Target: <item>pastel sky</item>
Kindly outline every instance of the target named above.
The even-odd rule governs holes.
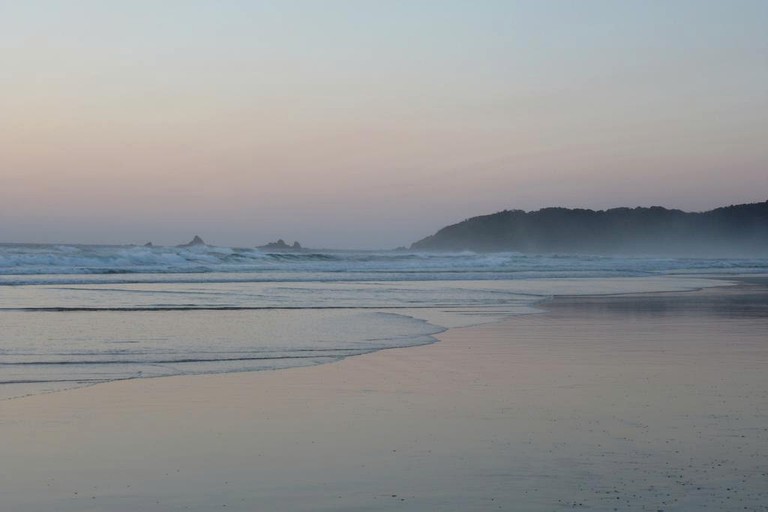
[[[565,1],[417,0],[198,1],[194,0],[48,1],[0,1],[0,242],[178,243],[198,234],[214,244],[248,246],[283,238],[316,247],[387,248],[410,243],[447,224],[503,209],[557,206],[598,208],[659,205],[694,210],[768,199],[768,2],[764,0]]]

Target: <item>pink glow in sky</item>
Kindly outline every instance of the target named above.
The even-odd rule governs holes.
[[[220,245],[255,245],[281,237],[311,246],[381,248],[406,245],[451,222],[507,208],[648,206],[659,205],[695,210],[768,199],[768,4],[764,2],[516,2],[338,1],[212,2],[29,2],[0,5],[0,242],[180,243],[195,234]]]

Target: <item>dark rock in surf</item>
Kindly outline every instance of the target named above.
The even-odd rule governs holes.
[[[280,239],[275,242],[272,242],[261,246],[257,246],[258,249],[266,250],[281,251],[302,251],[303,249],[300,243],[296,241],[291,245],[287,244],[283,239]]]
[[[208,245],[198,236],[196,234],[193,239],[188,243],[179,245],[176,247],[187,247],[200,246],[204,246]]]

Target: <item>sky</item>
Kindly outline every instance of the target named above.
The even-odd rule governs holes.
[[[408,245],[448,224],[505,209],[531,210],[549,206],[594,208],[659,205],[695,211],[768,199],[768,2],[728,0],[601,1],[385,0],[215,0],[47,1],[0,2],[0,242],[181,244],[196,234],[217,245],[254,246],[281,238],[314,247],[374,249]]]

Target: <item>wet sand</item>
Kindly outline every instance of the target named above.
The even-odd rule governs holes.
[[[665,510],[768,510],[768,297],[764,283],[754,280],[742,286],[689,292],[607,297],[556,298],[542,314],[514,317],[498,323],[446,331],[434,345],[378,352],[323,366],[266,372],[124,381],[58,393],[0,402],[0,509],[12,511],[341,510]]]

